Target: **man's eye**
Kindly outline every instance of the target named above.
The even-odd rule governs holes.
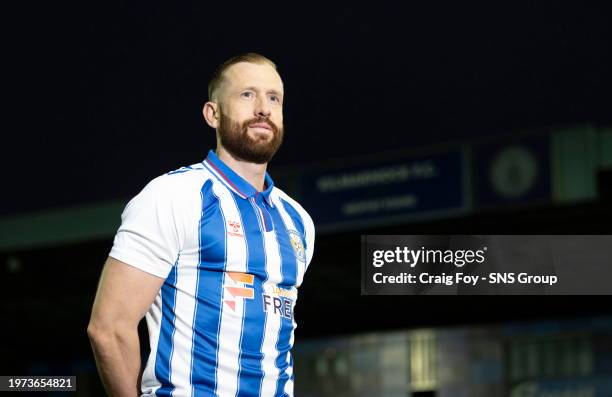
[[[241,95],[246,98],[248,98],[252,97],[253,93],[251,92],[243,92]]]
[[[280,98],[278,96],[274,95],[273,95],[270,97],[272,101],[279,102],[280,102]]]

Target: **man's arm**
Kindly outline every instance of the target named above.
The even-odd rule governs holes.
[[[145,272],[113,258],[109,257],[106,262],[99,283],[87,331],[91,342],[99,373],[108,395],[112,397],[131,397],[140,395],[140,386],[138,382],[141,364],[140,347],[138,332],[138,324],[150,307],[163,283],[164,279]]]

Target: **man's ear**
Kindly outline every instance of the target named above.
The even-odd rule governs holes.
[[[219,109],[217,103],[208,101],[204,105],[202,112],[203,112],[203,116],[207,124],[213,129],[217,129],[219,124]]]

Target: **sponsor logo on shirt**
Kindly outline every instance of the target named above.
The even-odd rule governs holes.
[[[224,287],[225,292],[224,297],[224,303],[234,312],[236,308],[236,299],[254,299],[254,291],[252,287],[254,280],[254,275],[245,273],[235,272],[227,272],[226,281]]]
[[[227,234],[232,236],[243,237],[244,237],[242,229],[242,225],[238,221],[232,220],[228,220],[227,223]]]
[[[291,319],[293,318],[293,310],[294,302],[297,296],[296,292],[292,290],[279,287],[273,287],[271,293],[266,293],[262,294],[264,312],[271,312],[284,318]]]

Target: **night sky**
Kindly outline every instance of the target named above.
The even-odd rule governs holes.
[[[270,166],[271,173],[283,167],[304,166],[325,160],[463,141],[527,130],[546,130],[565,126],[589,124],[600,126],[611,125],[611,26],[606,9],[574,3],[570,6],[543,4],[480,7],[456,6],[336,6],[277,9],[270,3],[253,4],[249,9],[240,4],[224,9],[202,2],[187,5],[176,1],[163,7],[147,2],[105,2],[103,6],[82,3],[77,8],[50,2],[3,11],[3,85],[4,103],[2,159],[5,181],[0,203],[0,215],[131,197],[156,175],[202,160],[215,143],[213,131],[204,125],[200,111],[207,98],[206,87],[213,69],[230,56],[249,51],[260,52],[275,61],[285,82],[285,112],[286,142]]]

